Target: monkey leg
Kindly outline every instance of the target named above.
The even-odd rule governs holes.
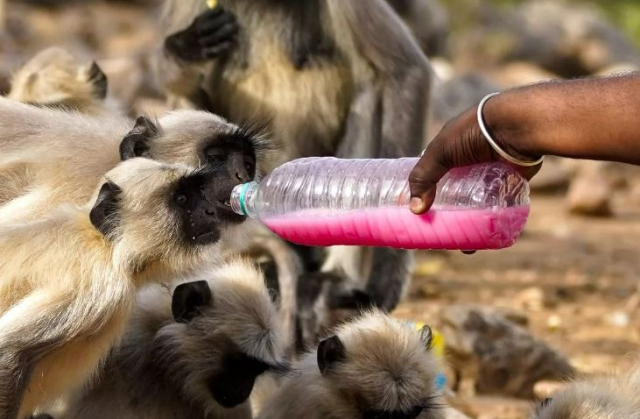
[[[121,333],[126,319],[126,307],[121,311],[109,312],[88,307],[82,296],[67,292],[56,292],[52,290],[44,290],[33,293],[0,317],[0,419],[17,419],[30,415],[37,406],[49,403],[83,383]]]
[[[375,306],[388,312],[393,311],[399,303],[410,280],[413,268],[414,258],[413,252],[403,250],[384,248],[374,248],[373,252],[371,272],[368,277],[365,288],[365,292],[373,302]]]

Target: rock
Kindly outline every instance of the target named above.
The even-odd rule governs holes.
[[[448,419],[470,419],[469,417],[458,411],[452,408],[446,408],[445,411],[445,418]]]
[[[545,70],[534,64],[526,62],[514,62],[506,64],[491,72],[491,77],[494,80],[505,88],[510,88],[518,86],[533,84],[539,82],[552,80],[560,78],[559,76]]]
[[[567,205],[570,212],[575,214],[593,216],[608,216],[612,215],[611,203],[615,190],[625,184],[624,176],[621,176],[620,172],[615,170],[617,165],[613,163],[590,161],[583,161],[580,165],[576,178],[572,182],[569,189],[567,199]]]
[[[509,396],[530,399],[534,397],[534,384],[542,380],[563,380],[572,376],[574,371],[568,360],[564,356],[533,336],[530,332],[487,307],[471,305],[456,305],[444,309],[442,313],[442,330],[447,347],[448,360],[455,372],[458,379],[453,388],[466,396],[472,391],[482,394]]]
[[[563,324],[562,319],[560,316],[556,315],[552,315],[547,318],[547,319],[546,323],[547,327],[550,331],[555,331],[559,330],[562,326]]]
[[[593,6],[554,0],[521,1],[516,7],[504,8],[494,6],[487,2],[480,2],[474,17],[480,21],[480,25],[472,30],[462,39],[456,39],[455,50],[460,49],[466,55],[465,60],[468,64],[481,63],[486,66],[499,65],[515,61],[526,61],[564,78],[591,75],[617,63],[640,64],[640,55],[634,43]]]
[[[535,384],[534,389],[535,397],[539,400],[543,400],[547,398],[560,391],[567,386],[567,382],[553,381],[549,380],[545,380],[539,382]]]
[[[529,418],[531,411],[531,403],[528,401],[517,400],[499,397],[488,397],[459,398],[450,402],[459,410],[471,417],[478,419],[494,419]]]
[[[522,291],[516,295],[515,300],[516,305],[523,309],[531,311],[542,311],[545,306],[545,293],[541,288],[537,287],[531,287]]]
[[[554,191],[568,187],[575,172],[575,167],[572,168],[570,165],[566,164],[566,159],[556,158],[558,157],[548,156],[545,160],[540,171],[529,183],[532,191],[541,192]]]
[[[448,52],[448,38],[451,31],[448,12],[440,0],[387,0],[390,4],[402,18],[413,33],[422,49],[427,56],[445,56]]]
[[[442,83],[437,83],[434,85],[432,98],[432,119],[430,132],[436,135],[446,122],[473,106],[478,104],[486,95],[500,90],[500,87],[491,81],[486,77],[478,73],[468,73],[461,75],[455,76],[451,79]]]

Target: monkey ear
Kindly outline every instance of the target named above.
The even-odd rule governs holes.
[[[122,161],[123,161],[137,157],[150,157],[150,149],[149,142],[158,135],[158,128],[150,119],[143,116],[138,117],[132,130],[125,136],[120,145],[120,156]]]
[[[346,293],[342,293],[331,296],[327,304],[330,309],[339,310],[337,309],[352,310],[364,310],[375,306],[375,303],[369,294],[361,290],[355,289]]]
[[[343,343],[338,336],[333,336],[320,342],[317,353],[317,361],[319,369],[322,375],[324,375],[339,362],[346,360],[346,349]]]
[[[105,74],[96,62],[92,62],[92,63],[88,73],[88,80],[93,86],[93,96],[98,99],[103,100],[106,98],[108,90],[108,80]]]
[[[433,341],[434,337],[432,329],[427,325],[426,325],[424,326],[423,326],[419,333],[420,333],[420,338],[424,344],[427,349],[430,350],[433,346]]]
[[[112,182],[106,182],[101,188],[96,201],[90,212],[90,221],[95,228],[106,237],[112,234],[119,224],[119,202],[122,189]]]
[[[172,302],[172,313],[176,322],[183,323],[187,323],[199,315],[203,307],[210,305],[213,298],[209,285],[206,281],[197,281],[178,285],[173,293]]]

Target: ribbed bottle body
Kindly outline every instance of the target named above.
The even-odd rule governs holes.
[[[307,158],[292,161],[277,168],[258,185],[245,192],[242,203],[246,213],[259,219],[281,237],[300,244],[328,246],[343,245],[387,246],[398,248],[474,250],[504,248],[514,243],[525,224],[529,210],[529,188],[527,182],[509,166],[499,163],[477,165],[453,170],[439,183],[436,201],[430,212],[421,216],[413,215],[408,208],[410,197],[408,176],[419,159],[414,158],[394,159],[361,159]]]

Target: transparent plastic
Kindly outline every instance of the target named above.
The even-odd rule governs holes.
[[[258,219],[278,235],[294,243],[313,246],[352,245],[421,249],[476,250],[505,248],[514,244],[525,225],[529,212],[529,185],[511,166],[500,163],[485,164],[455,169],[446,175],[438,185],[436,202],[428,213],[420,216],[411,213],[408,208],[410,200],[408,178],[418,158],[388,159],[342,159],[322,157],[294,160],[277,168],[260,183],[253,182],[235,187],[230,201],[233,211]]]

